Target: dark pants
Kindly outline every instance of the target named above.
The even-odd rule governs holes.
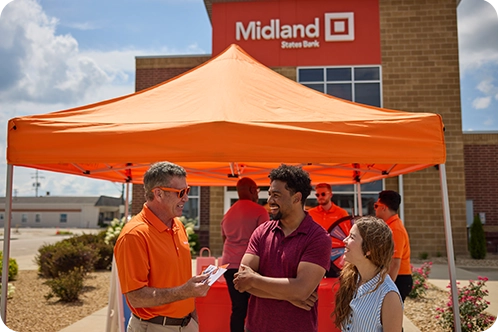
[[[242,293],[235,289],[233,283],[234,275],[239,269],[228,269],[224,274],[232,305],[232,311],[230,319],[230,332],[244,332],[244,327],[248,304],[250,294],[246,292]]]
[[[411,275],[398,275],[395,281],[395,283],[398,289],[401,296],[403,302],[410,292],[411,292],[413,284],[413,280]]]

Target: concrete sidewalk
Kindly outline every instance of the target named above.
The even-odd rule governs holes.
[[[498,268],[472,267],[456,267],[456,273],[457,281],[459,281],[461,286],[467,285],[469,280],[477,280],[479,276],[484,276],[490,278],[486,283],[489,294],[487,299],[490,303],[487,311],[493,315],[498,315]],[[107,319],[107,306],[91,315],[61,330],[60,332],[70,332],[105,331]],[[433,264],[428,281],[434,285],[444,290],[448,290],[449,280],[448,266],[441,264]],[[405,315],[403,323],[404,332],[421,332]],[[192,269],[195,271],[195,264]]]
[[[59,331],[62,332],[77,332],[98,331],[105,332],[107,324],[107,314],[108,308],[106,307],[88,316],[77,322]],[[420,332],[420,330],[404,315],[403,324],[404,332]],[[196,262],[194,258],[192,261],[192,271],[196,271]]]

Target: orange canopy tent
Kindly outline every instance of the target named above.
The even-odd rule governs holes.
[[[120,182],[142,183],[142,175],[151,162],[166,160],[182,165],[187,169],[189,185],[234,185],[237,175],[251,176],[260,184],[268,184],[268,171],[281,163],[302,164],[310,172],[314,183],[323,182],[338,184],[373,181],[389,176],[395,176],[445,162],[445,147],[442,121],[440,115],[429,113],[411,113],[384,109],[357,104],[320,93],[288,79],[259,63],[236,45],[232,45],[223,53],[187,73],[143,91],[107,101],[59,112],[14,118],[9,121],[7,159],[9,164]]]
[[[189,185],[235,185],[238,176],[250,176],[260,185],[268,185],[268,171],[282,163],[302,165],[310,174],[314,183],[325,182],[337,184],[364,183],[411,172],[439,164],[441,172],[447,248],[451,270],[452,289],[456,291],[456,286],[448,200],[444,165],[446,157],[442,120],[440,115],[429,113],[410,113],[361,105],[335,98],[315,91],[288,79],[259,63],[236,45],[232,45],[215,58],[184,74],[143,91],[98,103],[53,113],[12,118],[8,123],[7,154],[7,194],[6,213],[3,275],[7,275],[9,244],[13,166],[22,166],[119,182],[142,183],[143,174],[151,163],[164,160],[179,164],[187,168]],[[5,278],[2,282],[2,317],[5,318],[7,287]]]

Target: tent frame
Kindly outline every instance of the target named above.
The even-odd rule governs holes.
[[[447,183],[446,170],[445,164],[439,164],[440,184],[442,195],[442,200],[446,245],[451,292],[453,307],[455,332],[461,332],[461,327],[459,311],[458,296],[458,291],[456,281],[456,274],[451,223],[449,203]],[[3,322],[6,322],[8,284],[8,265],[10,254],[10,237],[12,217],[12,199],[13,177],[13,165],[7,164],[7,170],[6,193],[6,204],[5,208],[6,214],[6,218],[4,226],[4,238],[2,276],[7,276],[2,279],[1,305],[0,312]],[[361,195],[359,183],[357,181],[358,189],[358,195]],[[127,207],[125,213],[127,216]],[[127,194],[128,197],[128,189]]]

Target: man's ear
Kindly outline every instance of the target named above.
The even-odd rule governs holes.
[[[298,191],[295,195],[293,202],[293,203],[297,203],[301,201],[302,194],[299,192]]]

